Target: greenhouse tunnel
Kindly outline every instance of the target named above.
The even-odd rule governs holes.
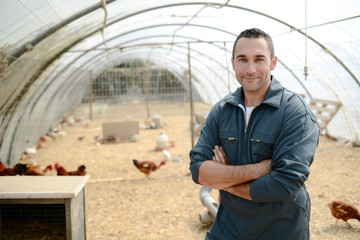
[[[154,72],[154,89],[161,76],[156,73],[164,72],[171,77],[167,86],[177,86],[179,95],[185,92],[187,101],[191,99],[211,105],[239,87],[231,66],[232,47],[236,36],[246,28],[257,27],[266,31],[272,36],[279,63],[273,73],[285,87],[303,96],[308,103],[315,99],[324,100],[338,104],[339,109],[321,133],[358,145],[360,141],[360,45],[359,18],[360,6],[357,1],[292,1],[278,0],[275,6],[273,1],[242,1],[238,0],[218,1],[176,1],[84,0],[80,1],[60,0],[29,1],[15,0],[1,2],[0,64],[0,157],[7,166],[13,165],[19,160],[25,149],[35,145],[38,138],[45,133],[64,117],[89,100],[90,78],[94,86],[104,72],[119,71],[118,85],[109,85],[105,87],[125,92],[121,87],[141,79],[145,73]],[[124,74],[132,71],[134,77],[127,79]]]

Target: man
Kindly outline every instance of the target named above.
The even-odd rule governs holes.
[[[271,71],[275,69],[277,62],[271,37],[266,33],[258,29],[249,29],[244,31],[237,37],[233,48],[232,65],[237,79],[241,86],[233,93],[227,96],[214,105],[207,118],[196,146],[190,152],[190,168],[194,182],[216,189],[220,190],[221,200],[216,217],[205,239],[250,239],[263,240],[279,239],[300,240],[309,239],[310,199],[304,183],[308,178],[318,142],[319,127],[315,117],[303,99],[296,94],[286,89],[271,75]]]

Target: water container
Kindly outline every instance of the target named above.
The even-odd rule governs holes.
[[[161,120],[161,116],[159,115],[156,115],[152,116],[152,122],[154,122],[155,126],[155,128],[162,128]]]
[[[168,138],[166,134],[162,133],[160,133],[156,138],[156,148],[159,150],[163,149],[167,149],[168,145],[169,145],[168,142]]]

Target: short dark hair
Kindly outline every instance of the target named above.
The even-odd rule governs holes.
[[[234,43],[233,47],[233,51],[232,55],[234,59],[234,55],[235,47],[237,43],[240,38],[263,38],[267,41],[270,52],[270,55],[271,59],[275,56],[274,47],[272,39],[270,35],[263,31],[257,28],[250,28],[252,29],[247,29],[240,33],[237,37]]]

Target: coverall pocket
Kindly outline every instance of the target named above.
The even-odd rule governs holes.
[[[223,131],[225,132],[220,132],[220,139],[221,145],[223,148],[228,158],[229,164],[236,164],[236,161],[238,157],[238,147],[239,141],[238,136],[238,132],[233,131],[229,132]]]
[[[250,154],[252,162],[256,163],[266,159],[271,159],[273,155],[274,148],[274,144],[275,140],[270,137],[262,135],[262,136],[253,135],[253,136],[250,143],[251,154]]]

